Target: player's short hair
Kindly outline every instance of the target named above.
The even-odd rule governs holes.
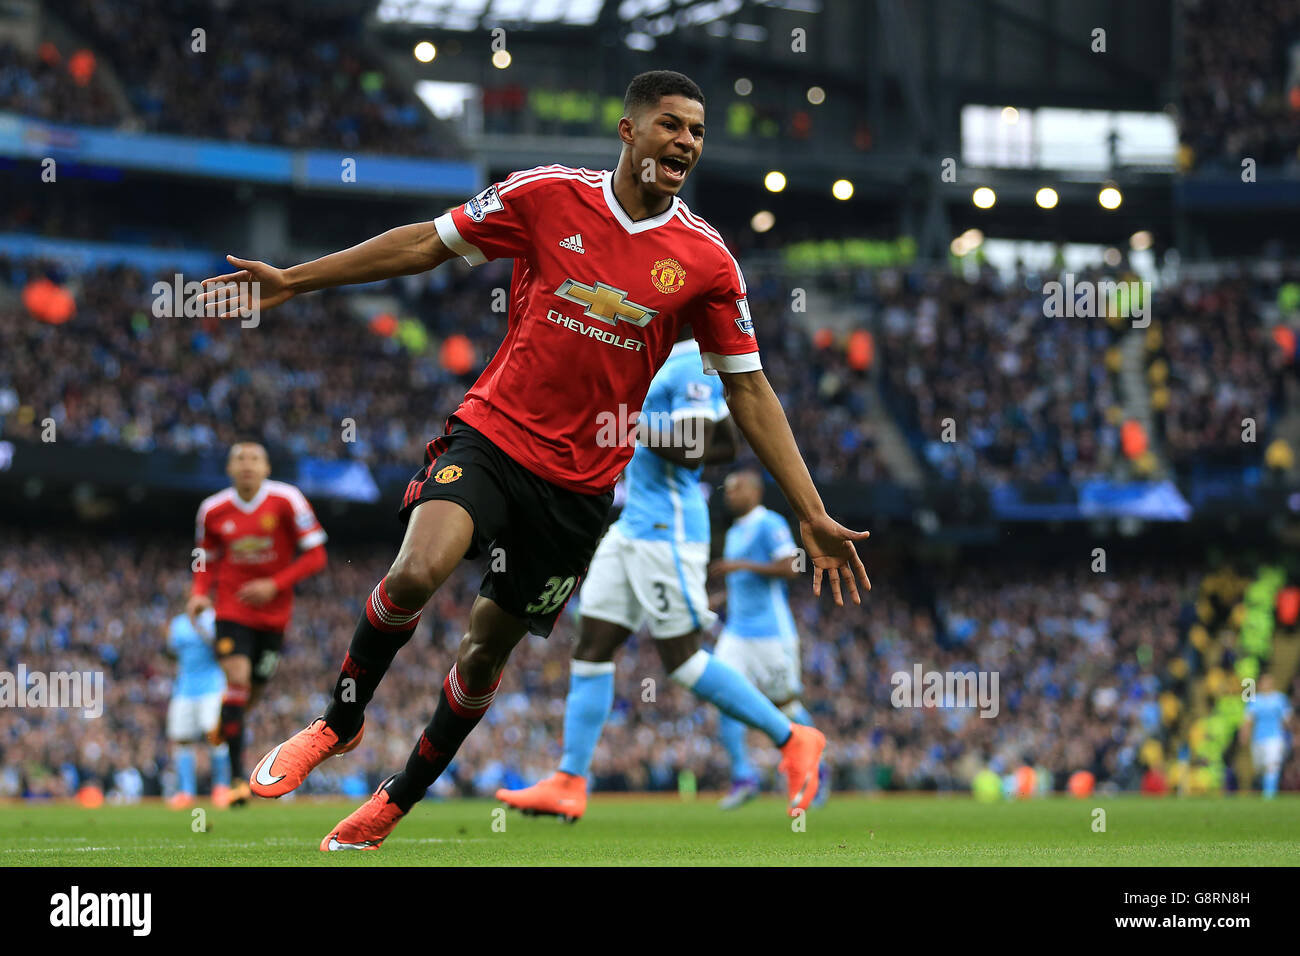
[[[657,105],[663,96],[678,95],[695,100],[704,105],[705,99],[701,89],[693,80],[681,73],[669,70],[656,70],[642,73],[633,78],[626,91],[624,105],[625,115],[630,116],[636,111],[648,106]]]
[[[240,437],[233,441],[230,445],[227,456],[228,458],[234,454],[235,449],[243,445],[253,445],[261,448],[269,461],[270,457],[269,450],[260,438],[250,437]]]

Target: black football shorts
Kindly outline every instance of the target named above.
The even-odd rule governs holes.
[[[284,636],[283,632],[256,629],[243,624],[220,619],[215,622],[216,641],[213,646],[218,660],[235,654],[249,657],[251,665],[251,682],[255,685],[265,685],[271,678],[277,669],[283,646]]]
[[[518,464],[480,432],[454,417],[447,421],[447,432],[427,445],[426,464],[410,481],[399,514],[404,524],[421,501],[450,499],[465,508],[474,522],[475,534],[465,557],[489,559],[479,592],[513,615],[527,620],[529,632],[547,638],[570,597],[575,594],[605,527],[614,493],[587,495],[555,485]]]

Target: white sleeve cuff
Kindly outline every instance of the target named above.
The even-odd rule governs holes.
[[[718,372],[739,373],[761,370],[762,367],[758,351],[734,355],[725,355],[709,352],[701,352],[703,369],[707,374],[717,374]]]
[[[674,423],[689,418],[700,418],[712,421],[718,421],[720,417],[725,417],[729,412],[725,412],[720,416],[716,408],[705,406],[683,406],[671,411],[670,418]]]
[[[474,266],[485,263],[487,258],[478,247],[464,239],[460,234],[451,213],[445,213],[434,220],[434,224],[440,238],[447,247],[457,254],[463,257],[469,265]]]
[[[298,541],[299,548],[304,551],[311,549],[326,542],[327,536],[323,530],[318,529],[300,537]]]

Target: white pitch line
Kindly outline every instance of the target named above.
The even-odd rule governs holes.
[[[262,841],[237,841],[205,840],[201,842],[152,845],[53,847],[33,848],[12,848],[0,850],[1,854],[87,852],[132,851],[191,850],[275,847],[300,847],[308,845],[307,841],[294,840],[290,838],[269,838]],[[394,840],[394,845],[401,843],[436,844],[456,844],[480,842],[488,842],[488,838],[417,838]],[[47,837],[47,840],[70,839]]]

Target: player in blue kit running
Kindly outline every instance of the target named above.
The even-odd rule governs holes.
[[[215,611],[210,609],[198,615],[194,623],[186,613],[176,615],[169,623],[166,641],[167,652],[177,658],[178,666],[167,716],[167,737],[172,742],[178,782],[177,792],[168,800],[172,808],[181,809],[194,804],[197,785],[195,744],[205,740],[209,730],[217,724],[226,684],[224,674],[212,648],[215,632]],[[231,771],[227,744],[211,747],[212,795],[215,804],[225,806],[230,790]]]
[[[788,600],[788,582],[803,570],[799,554],[785,518],[761,505],[763,488],[761,476],[751,470],[730,474],[723,485],[727,508],[738,517],[726,533],[724,556],[709,567],[711,577],[726,577],[726,624],[715,648],[716,659],[725,662],[755,685],[772,703],[799,725],[812,726],[811,718],[799,699],[802,689],[798,634]],[[721,803],[722,809],[733,809],[756,797],[759,791],[758,773],[747,756],[745,725],[725,715],[720,718],[720,737],[732,761],[732,788]],[[828,792],[823,763],[817,803],[823,803]]]
[[[1287,697],[1276,689],[1272,675],[1266,673],[1259,680],[1259,693],[1255,699],[1247,703],[1245,717],[1239,731],[1241,742],[1249,741],[1255,771],[1263,775],[1262,792],[1265,799],[1276,797],[1280,775],[1286,752],[1286,734],[1285,725],[1292,715],[1292,709]]]
[[[528,789],[496,791],[496,799],[529,813],[561,816],[572,822],[584,815],[587,801],[587,778],[594,751],[614,701],[614,653],[645,622],[671,678],[720,709],[734,725],[762,730],[776,745],[791,739],[793,723],[733,667],[701,648],[701,635],[717,618],[709,607],[706,587],[710,531],[707,503],[699,482],[701,465],[732,459],[735,447],[721,382],[702,371],[699,347],[686,328],[649,388],[639,421],[640,440],[626,472],[627,499],[622,513],[600,542],[580,593],[581,633],[574,652],[566,707],[563,757],[558,772]],[[811,773],[807,779],[789,780],[791,806],[811,798],[818,781]],[[799,733],[821,736],[816,730],[800,728]]]

